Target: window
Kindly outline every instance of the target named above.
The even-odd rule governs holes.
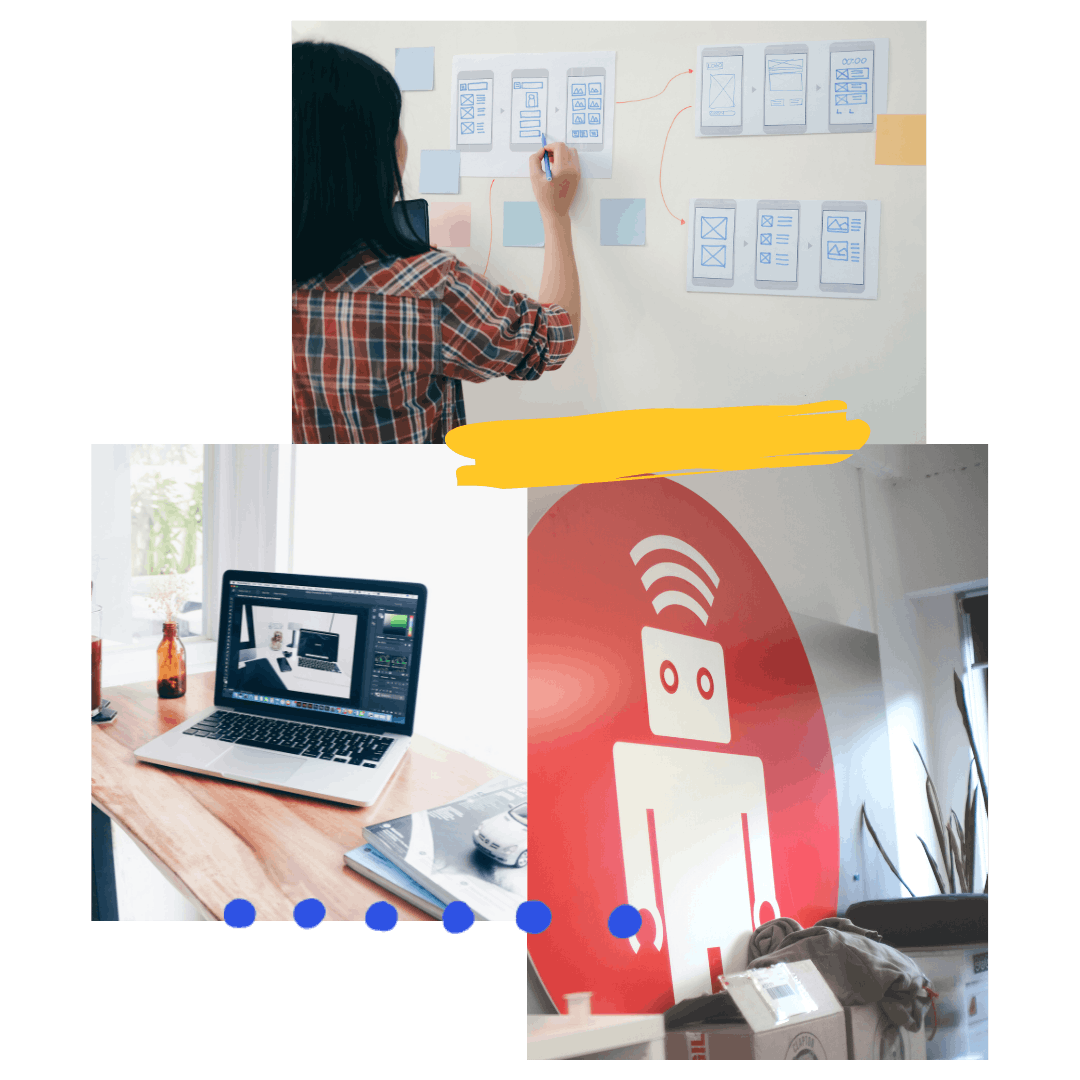
[[[150,604],[149,594],[156,578],[165,572],[181,576],[184,592],[178,619],[180,637],[196,637],[204,635],[203,576],[203,446],[194,444],[141,444],[129,446],[131,539],[131,644],[155,643],[161,639],[162,614]]]
[[[957,598],[961,624],[963,652],[965,665],[964,686],[974,739],[988,785],[990,768],[988,729],[988,593],[986,588],[961,594]],[[981,890],[988,864],[987,828],[981,796],[975,800],[977,805],[976,831],[978,854],[976,862],[976,890]]]
[[[227,569],[288,569],[292,495],[291,446],[168,444],[100,445],[91,447],[91,572],[94,602],[102,606],[103,686],[151,679],[155,673],[155,649],[161,638],[162,615],[149,604],[149,593],[163,571],[180,574],[187,588],[178,617],[180,633],[186,640],[189,674],[214,668],[221,576]],[[284,539],[276,544],[278,528]]]
[[[973,728],[984,769],[988,770],[988,590],[975,591],[958,596],[960,610],[965,664],[965,690],[968,698]]]

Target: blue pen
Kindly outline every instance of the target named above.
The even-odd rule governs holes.
[[[545,152],[543,156],[543,162],[547,180],[552,181],[552,176],[548,157]],[[546,150],[546,136],[541,132],[542,147]]]

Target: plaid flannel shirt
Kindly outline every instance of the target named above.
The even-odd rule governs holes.
[[[293,292],[293,384],[292,417],[293,443],[400,442],[443,442],[448,431],[466,422],[461,380],[479,382],[498,376],[530,380],[561,366],[575,345],[569,313],[558,305],[542,305],[524,295],[493,285],[451,255],[435,250],[416,256],[381,260],[365,250],[328,276],[305,283]]]

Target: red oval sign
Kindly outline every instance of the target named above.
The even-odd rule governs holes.
[[[545,901],[554,915],[550,927],[528,941],[540,977],[560,1008],[565,994],[589,989],[594,1013],[660,1012],[682,998],[718,990],[720,974],[745,969],[749,936],[759,923],[781,914],[807,925],[836,912],[839,848],[836,790],[826,725],[811,670],[789,613],[763,566],[731,525],[704,500],[672,480],[655,480],[579,486],[561,499],[534,528],[529,539],[529,676],[530,898]],[[606,927],[612,909],[627,902],[642,911],[643,926],[632,939],[616,939]]]

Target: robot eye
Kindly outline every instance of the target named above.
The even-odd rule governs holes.
[[[710,700],[714,692],[714,682],[711,674],[707,668],[702,667],[698,670],[697,677],[697,686],[700,694],[706,700]]]
[[[674,694],[677,691],[679,683],[678,673],[675,667],[669,660],[665,660],[661,665],[660,670],[660,675],[661,683],[666,691],[670,694]]]

